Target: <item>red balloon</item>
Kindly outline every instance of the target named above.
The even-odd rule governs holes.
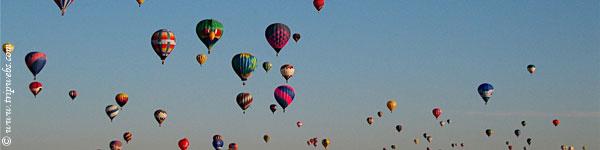
[[[511,150],[512,150],[512,145],[508,145],[508,149]]]
[[[184,139],[179,140],[178,145],[181,150],[187,150],[189,146],[189,140],[186,138],[182,138]]]
[[[432,112],[433,114],[436,119],[440,118],[438,117],[442,115],[442,110],[440,108],[436,107],[432,110]]]
[[[238,150],[238,145],[235,143],[230,143],[229,146],[229,150]]]
[[[560,120],[556,119],[555,118],[552,122],[554,126],[558,126],[560,124]]]
[[[70,98],[73,100],[78,96],[78,94],[76,90],[70,90],[69,93]]]
[[[320,11],[323,7],[325,2],[325,0],[314,0],[313,3],[314,7],[316,8],[319,13]]]
[[[33,81],[35,82],[31,82],[29,85],[29,88],[32,93],[34,96],[35,97],[42,91],[42,87],[43,87],[41,82]]]

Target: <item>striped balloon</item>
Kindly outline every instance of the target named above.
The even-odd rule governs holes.
[[[284,78],[286,81],[287,84],[288,80],[289,79],[294,75],[295,71],[295,69],[293,65],[289,64],[285,64],[281,66],[280,70],[281,74]]]
[[[30,71],[34,76],[34,80],[36,80],[36,77],[38,73],[42,70],[46,63],[47,59],[46,54],[45,54],[41,52],[31,52],[26,55],[25,60],[27,66]]]
[[[273,23],[266,28],[265,32],[265,36],[268,42],[275,51],[277,56],[283,47],[284,48],[290,38],[291,35],[289,27],[287,25],[280,23]]]
[[[119,107],[115,105],[108,105],[105,109],[106,114],[107,114],[110,119],[111,123],[113,119],[118,115],[119,111]]]
[[[78,95],[78,94],[76,90],[70,90],[68,94],[69,94],[70,97],[73,101]]]
[[[159,124],[159,127],[161,127],[163,122],[166,120],[167,116],[167,115],[166,111],[162,110],[163,109],[159,109],[155,111],[154,116],[156,120]]]
[[[31,82],[29,85],[29,88],[32,93],[34,96],[35,98],[42,90],[42,88],[43,86],[41,82],[33,81],[35,82]]]
[[[242,108],[244,115],[246,109],[249,108],[253,101],[253,98],[251,94],[243,92],[244,93],[239,93],[236,98],[236,101],[238,105]]]
[[[119,93],[115,96],[115,100],[117,104],[121,107],[125,107],[124,106],[128,101],[128,94],[127,94],[123,92],[120,93]]]
[[[480,95],[483,100],[485,100],[484,101],[486,105],[493,94],[494,88],[491,84],[488,83],[484,83],[480,85],[477,90],[479,95]]]
[[[242,81],[246,81],[247,79],[251,77],[252,73],[255,69],[257,60],[256,59],[252,54],[248,53],[239,53],[232,58],[232,67],[235,72],[240,78]],[[245,85],[245,82],[243,82],[243,85]]]
[[[123,135],[123,137],[127,144],[130,140],[132,140],[132,136],[133,136],[131,132],[125,132]]]
[[[279,105],[283,108],[283,109],[285,113],[285,108],[289,106],[292,103],[295,96],[295,92],[294,88],[288,85],[282,85],[274,89],[274,96]]]
[[[111,150],[121,150],[122,148],[122,142],[118,140],[113,140],[115,141],[111,141],[109,144]]]
[[[176,40],[175,36],[173,32],[167,29],[161,29],[153,33],[151,40],[151,44],[156,54],[161,58],[162,62],[163,65],[165,62],[166,57],[172,52],[176,44]]]
[[[59,8],[61,12],[61,16],[64,16],[65,13],[69,5],[70,5],[75,1],[73,0],[54,0],[54,1]]]

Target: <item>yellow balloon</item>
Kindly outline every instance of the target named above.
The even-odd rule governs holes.
[[[8,42],[4,44],[3,43],[2,48],[3,52],[7,54],[10,53],[12,53],[14,50],[14,45]]]
[[[416,138],[412,141],[414,141],[414,143],[418,145],[420,142],[421,141],[417,138]]]
[[[144,0],[136,0],[139,5],[140,8],[141,6],[144,2]]]
[[[331,143],[329,139],[327,138],[322,140],[322,145],[323,145],[326,150],[328,146],[330,143]]]
[[[397,104],[395,100],[392,99],[387,102],[387,106],[391,113],[392,112],[393,112],[397,106]]]
[[[208,56],[204,54],[200,54],[198,55],[197,55],[196,59],[199,64],[202,65],[207,61],[208,57]]]

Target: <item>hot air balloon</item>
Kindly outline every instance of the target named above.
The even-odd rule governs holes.
[[[561,149],[563,150],[567,150],[568,147],[567,146],[563,144],[562,146],[561,144]]]
[[[212,48],[218,40],[222,37],[223,33],[223,24],[216,20],[212,19],[206,19],[199,22],[196,27],[196,32],[198,37],[204,44],[208,49],[208,54],[210,54]]]
[[[430,147],[426,147],[426,150],[431,150],[431,148]]]
[[[401,132],[403,127],[402,125],[397,125],[395,128],[397,132]]]
[[[214,135],[213,137],[213,141],[222,140],[222,136],[220,135]]]
[[[212,145],[215,149],[216,150],[221,150],[223,148],[224,144],[224,143],[220,135],[215,135],[214,137],[213,135],[213,140]]]
[[[110,142],[109,145],[110,149],[113,150],[120,150],[122,149],[122,145],[121,141],[118,140],[114,140]]]
[[[34,96],[35,97],[42,91],[43,87],[42,83],[40,82],[34,81],[29,84],[29,89]]]
[[[435,107],[432,111],[433,114],[436,119],[440,118],[438,117],[442,115],[442,111],[439,107]]]
[[[123,92],[120,93],[119,93],[115,96],[115,100],[117,104],[121,107],[125,107],[124,106],[128,101],[128,94],[127,94]]]
[[[131,132],[125,132],[123,135],[123,137],[126,142],[127,143],[132,140],[132,136],[133,136]]]
[[[14,50],[14,45],[8,42],[6,44],[5,42],[2,46],[2,49],[5,54],[10,55]]]
[[[294,33],[292,36],[292,37],[296,43],[300,40],[301,36],[299,33]]]
[[[396,149],[396,145],[391,145],[391,147],[390,145],[391,149]]]
[[[508,145],[508,150],[512,150],[512,145]]]
[[[370,125],[372,125],[374,121],[373,117],[369,116],[368,118],[367,116],[367,123]]]
[[[431,143],[432,141],[432,136],[427,136],[426,141],[427,139],[428,143]]]
[[[392,112],[396,109],[397,105],[397,102],[394,100],[392,99],[390,100],[386,103],[387,107],[390,111],[390,112],[394,113]]]
[[[494,88],[491,84],[487,83],[480,84],[477,90],[479,94],[482,98],[484,101],[486,105],[487,103],[493,94]]]
[[[119,107],[115,105],[108,105],[105,109],[105,111],[111,122],[112,122],[113,119],[118,115],[119,111]]]
[[[527,138],[526,142],[527,142],[528,145],[531,145],[532,141],[532,138]]]
[[[412,140],[414,141],[413,142],[418,145],[420,142],[421,141],[417,138],[416,138]]]
[[[240,78],[242,81],[244,86],[246,80],[251,77],[252,73],[255,70],[256,66],[256,59],[252,54],[248,53],[239,53],[232,58],[232,67],[235,72]]]
[[[201,65],[205,64],[206,60],[207,62],[208,56],[204,54],[198,54],[196,57],[197,62]]]
[[[509,145],[510,144],[509,141],[505,141],[505,145]]]
[[[267,134],[266,133],[263,137],[263,140],[266,142],[264,143],[268,143],[270,139],[270,136]]]
[[[277,56],[283,47],[284,48],[288,41],[290,37],[291,36],[289,27],[287,25],[280,23],[273,23],[266,28],[265,32],[265,36],[268,42],[275,51]]]
[[[303,122],[301,121],[297,121],[296,124],[296,125],[299,129],[302,125],[303,127]]]
[[[447,124],[450,124],[452,122],[450,121],[452,120],[448,119],[446,120]]]
[[[584,144],[582,147],[582,150],[586,150],[586,146]]]
[[[489,137],[493,135],[494,133],[495,132],[491,129],[486,129],[485,132],[485,134]]]
[[[427,138],[428,134],[427,133],[423,133],[423,138]]]
[[[380,119],[383,115],[383,112],[382,111],[378,111],[377,114],[377,115]]]
[[[250,93],[242,92],[243,93],[239,93],[236,98],[236,101],[240,108],[242,109],[244,114],[245,114],[246,109],[248,109],[252,103],[253,102],[253,98],[251,94]]]
[[[70,90],[68,94],[69,94],[70,97],[73,101],[78,95],[78,94],[76,90]]]
[[[162,60],[162,64],[164,64],[166,59],[170,54],[173,50],[176,44],[176,38],[173,32],[167,29],[161,29],[155,32],[154,32],[151,38],[151,44],[155,52],[160,58]]]
[[[383,150],[387,150],[384,146]]]
[[[138,7],[142,7],[141,6],[144,2],[144,0],[136,0],[138,4]]]
[[[556,119],[552,120],[552,123],[554,126],[558,126],[560,124],[560,120]]]
[[[264,62],[263,62],[262,66],[265,71],[267,72],[272,68],[272,64],[270,62],[266,61]]]
[[[184,138],[180,140],[179,139],[178,146],[180,149],[181,150],[187,150],[189,146],[189,140],[186,138]]]
[[[228,147],[230,148],[227,150],[238,150],[238,145],[235,143],[230,143]]]
[[[527,66],[527,70],[530,74],[534,74],[536,69],[535,65],[531,64]]]
[[[320,12],[320,11],[323,7],[325,3],[325,0],[314,0],[313,3],[314,6],[317,11]]]
[[[518,138],[520,136],[521,132],[519,129],[516,129],[514,132],[514,133]]]
[[[274,113],[277,109],[277,105],[275,104],[271,104],[269,107],[270,111],[274,114]]]
[[[281,85],[274,89],[274,96],[277,102],[282,108],[285,113],[287,107],[293,102],[295,96],[295,92],[294,88],[288,85]]]
[[[42,70],[46,63],[47,59],[46,54],[45,54],[41,52],[31,52],[27,54],[25,58],[25,62],[28,68],[33,75],[34,76],[34,80],[36,80],[36,77],[38,73]]]
[[[523,150],[527,150],[526,145],[525,147],[524,145]]]
[[[464,147],[464,143],[461,143],[460,146],[463,147]]]
[[[524,121],[521,121],[521,125],[524,127],[526,126],[526,121],[522,120]]]
[[[446,124],[446,122],[444,121],[440,121],[439,123],[441,127],[444,127]]]
[[[295,69],[293,65],[289,64],[285,64],[281,66],[280,70],[281,74],[284,78],[286,80],[286,84],[290,78],[294,75],[295,71]]]
[[[159,127],[161,127],[163,122],[166,120],[167,116],[167,115],[166,111],[162,110],[163,109],[159,109],[154,112],[154,116],[156,120],[159,124]]]
[[[59,8],[61,12],[61,16],[65,16],[64,15],[68,7],[69,6],[75,1],[73,0],[54,0],[54,1]]]
[[[328,138],[326,138],[322,140],[322,144],[325,149],[327,149],[331,142],[330,141]]]

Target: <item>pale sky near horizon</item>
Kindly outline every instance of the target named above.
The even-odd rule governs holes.
[[[478,1],[383,0],[379,1],[327,0],[322,12],[317,13],[310,0],[272,0],[232,1],[181,0],[173,1],[147,0],[140,8],[134,0],[105,1],[95,0],[76,0],[63,17],[52,0],[2,0],[0,4],[0,43],[12,42],[16,47],[12,57],[12,88],[16,89],[12,106],[12,145],[1,150],[59,150],[108,149],[110,140],[121,139],[124,131],[133,131],[133,142],[124,146],[124,150],[161,149],[177,149],[177,141],[185,136],[190,139],[190,150],[208,150],[214,133],[223,135],[225,143],[237,142],[242,150],[271,149],[301,150],[314,148],[306,146],[306,139],[313,137],[329,137],[332,142],[328,150],[362,150],[381,149],[394,144],[401,149],[450,149],[450,143],[466,143],[465,150],[504,150],[507,139],[517,149],[522,149],[528,136],[534,140],[530,149],[544,150],[559,149],[561,144],[575,145],[579,150],[584,143],[588,149],[600,149],[600,12],[600,2],[592,0],[572,1],[549,0],[509,1],[482,0]],[[198,65],[194,56],[207,50],[195,34],[196,23],[209,17],[218,20],[224,24],[224,35],[214,47],[205,66]],[[296,97],[285,113],[277,112],[273,116],[267,107],[275,102],[272,89],[285,82],[277,69],[285,63],[295,64],[296,74],[288,83],[296,89]],[[269,60],[274,68],[266,74],[259,66],[244,87],[231,68],[231,56],[241,52],[251,52],[260,62]],[[303,34],[298,44],[291,40],[277,58],[265,39],[264,30],[270,24],[277,22],[287,24],[291,30]],[[172,30],[177,38],[177,45],[164,66],[149,44],[151,34],[162,27]],[[47,53],[48,62],[36,79],[44,84],[44,90],[34,99],[27,87],[33,77],[25,65],[24,56],[33,50]],[[106,105],[115,104],[114,97],[119,92],[129,93],[129,102],[111,124],[104,111]],[[484,105],[475,88],[483,82],[494,84],[495,92],[488,105]],[[251,92],[255,102],[243,115],[234,98],[240,92]],[[443,108],[442,119],[452,119],[452,123],[441,129],[431,113],[433,107]],[[159,128],[152,113],[161,107],[169,114],[163,127]],[[394,114],[386,110],[385,102],[389,99],[397,99],[398,107]],[[67,94],[70,89],[77,89],[80,95],[72,102]],[[527,64],[536,64],[537,72],[531,76],[526,70]],[[433,136],[433,143],[429,144],[421,136],[424,131]],[[483,133],[488,127],[497,133],[488,139]],[[369,115],[376,118],[373,126],[367,126],[366,119]],[[522,136],[517,138],[512,134],[515,129],[523,130]],[[556,118],[561,120],[560,126],[554,127],[550,121]],[[404,126],[402,133],[395,133],[396,123]],[[261,138],[266,133],[272,137],[266,145]],[[376,117],[376,111],[385,111],[383,119]],[[299,119],[305,123],[301,129],[294,125]],[[412,143],[413,138],[421,138],[419,146]],[[527,120],[527,127],[521,127],[520,120]]]

